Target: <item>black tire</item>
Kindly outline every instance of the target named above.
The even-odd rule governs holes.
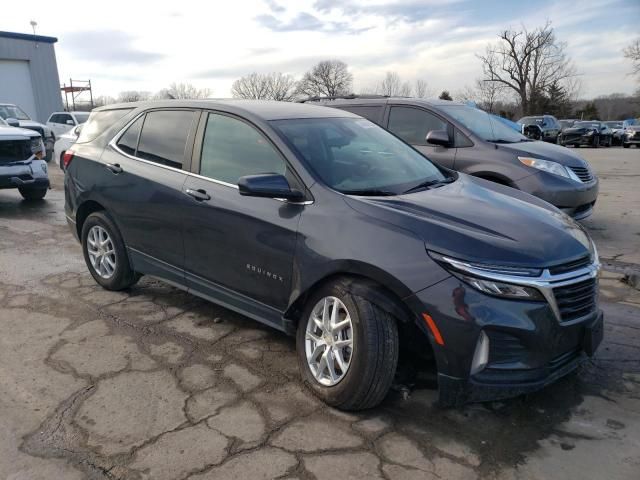
[[[599,148],[600,144],[600,137],[598,136],[596,136],[593,141],[593,148]]]
[[[91,214],[87,217],[82,227],[81,238],[82,248],[85,262],[94,280],[104,288],[108,290],[117,291],[125,289],[130,287],[138,281],[140,277],[131,267],[124,242],[120,233],[117,227],[110,217],[104,211],[99,211]],[[110,238],[114,248],[116,261],[116,266],[112,275],[108,278],[101,277],[92,265],[89,257],[87,237],[91,228],[95,226],[99,226],[106,230]]]
[[[348,286],[352,283],[348,278],[323,286],[316,291],[308,301],[298,325],[297,336],[297,352],[300,369],[303,380],[318,397],[331,406],[344,410],[360,410],[374,407],[384,399],[394,379],[399,355],[399,340],[396,319],[390,314],[376,305],[368,298],[366,285],[361,287],[357,296],[351,293]],[[308,364],[305,349],[305,340],[307,325],[314,307],[325,297],[336,297],[344,304],[351,318],[353,343],[351,362],[343,378],[333,386],[325,386],[315,378]]]
[[[623,148],[629,148],[630,146],[630,144],[626,143],[621,144],[623,145]]]
[[[22,196],[25,200],[31,201],[42,200],[46,195],[48,188],[44,187],[35,188],[19,187],[19,191]]]
[[[63,160],[65,151],[62,151],[60,155],[59,162],[59,166],[62,171],[64,171],[64,162]]]

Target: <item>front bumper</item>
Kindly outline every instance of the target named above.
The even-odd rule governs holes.
[[[49,188],[50,184],[46,168],[46,163],[42,160],[32,160],[34,161],[18,164],[4,165],[0,165],[0,189],[23,188]]]
[[[408,304],[413,311],[429,313],[441,334],[444,346],[432,340],[438,371],[441,404],[446,405],[456,405],[471,401],[484,401],[511,397],[538,390],[574,370],[587,353],[592,354],[592,346],[587,346],[586,339],[596,326],[602,323],[602,312],[596,308],[583,317],[564,322],[559,320],[549,304],[544,301],[511,300],[490,296],[480,293],[453,276],[408,298]],[[489,338],[489,354],[487,366],[474,375],[470,374],[476,345],[482,332]],[[428,337],[433,338],[429,327],[423,322],[418,322],[419,327]]]
[[[519,180],[514,185],[519,189],[542,199],[562,210],[569,215],[578,220],[588,217],[591,213],[596,202],[599,190],[599,183],[598,178],[594,175],[592,181],[585,183],[581,183],[545,172],[539,172]]]

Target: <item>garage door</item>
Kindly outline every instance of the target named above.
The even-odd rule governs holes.
[[[38,118],[36,106],[31,81],[30,66],[28,61],[16,60],[4,60],[0,59],[0,103],[9,103],[18,105],[32,118]]]

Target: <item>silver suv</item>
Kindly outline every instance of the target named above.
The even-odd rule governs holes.
[[[598,195],[598,179],[586,161],[577,152],[546,142],[532,140],[500,122],[484,111],[464,104],[450,101],[372,96],[351,96],[347,97],[316,98],[305,101],[345,110],[366,118],[385,128],[440,165],[515,188],[538,197],[550,203],[576,219],[583,219],[591,214]]]

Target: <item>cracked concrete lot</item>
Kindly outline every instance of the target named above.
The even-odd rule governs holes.
[[[638,479],[640,473],[640,292],[623,282],[624,275],[640,271],[640,196],[637,191],[640,163],[639,150],[605,149],[582,151],[601,176],[601,193],[594,216],[586,221],[610,270],[603,273],[600,292],[606,321],[605,341],[595,358],[585,363],[579,371],[538,393],[516,399],[443,410],[434,405],[436,393],[428,375],[410,390],[394,389],[379,408],[359,413],[342,413],[320,403],[300,384],[293,339],[148,277],[129,291],[117,293],[103,291],[88,274],[79,246],[66,227],[63,211],[62,174],[51,164],[53,187],[44,202],[25,204],[15,191],[0,191],[0,479],[193,479],[408,479]]]

